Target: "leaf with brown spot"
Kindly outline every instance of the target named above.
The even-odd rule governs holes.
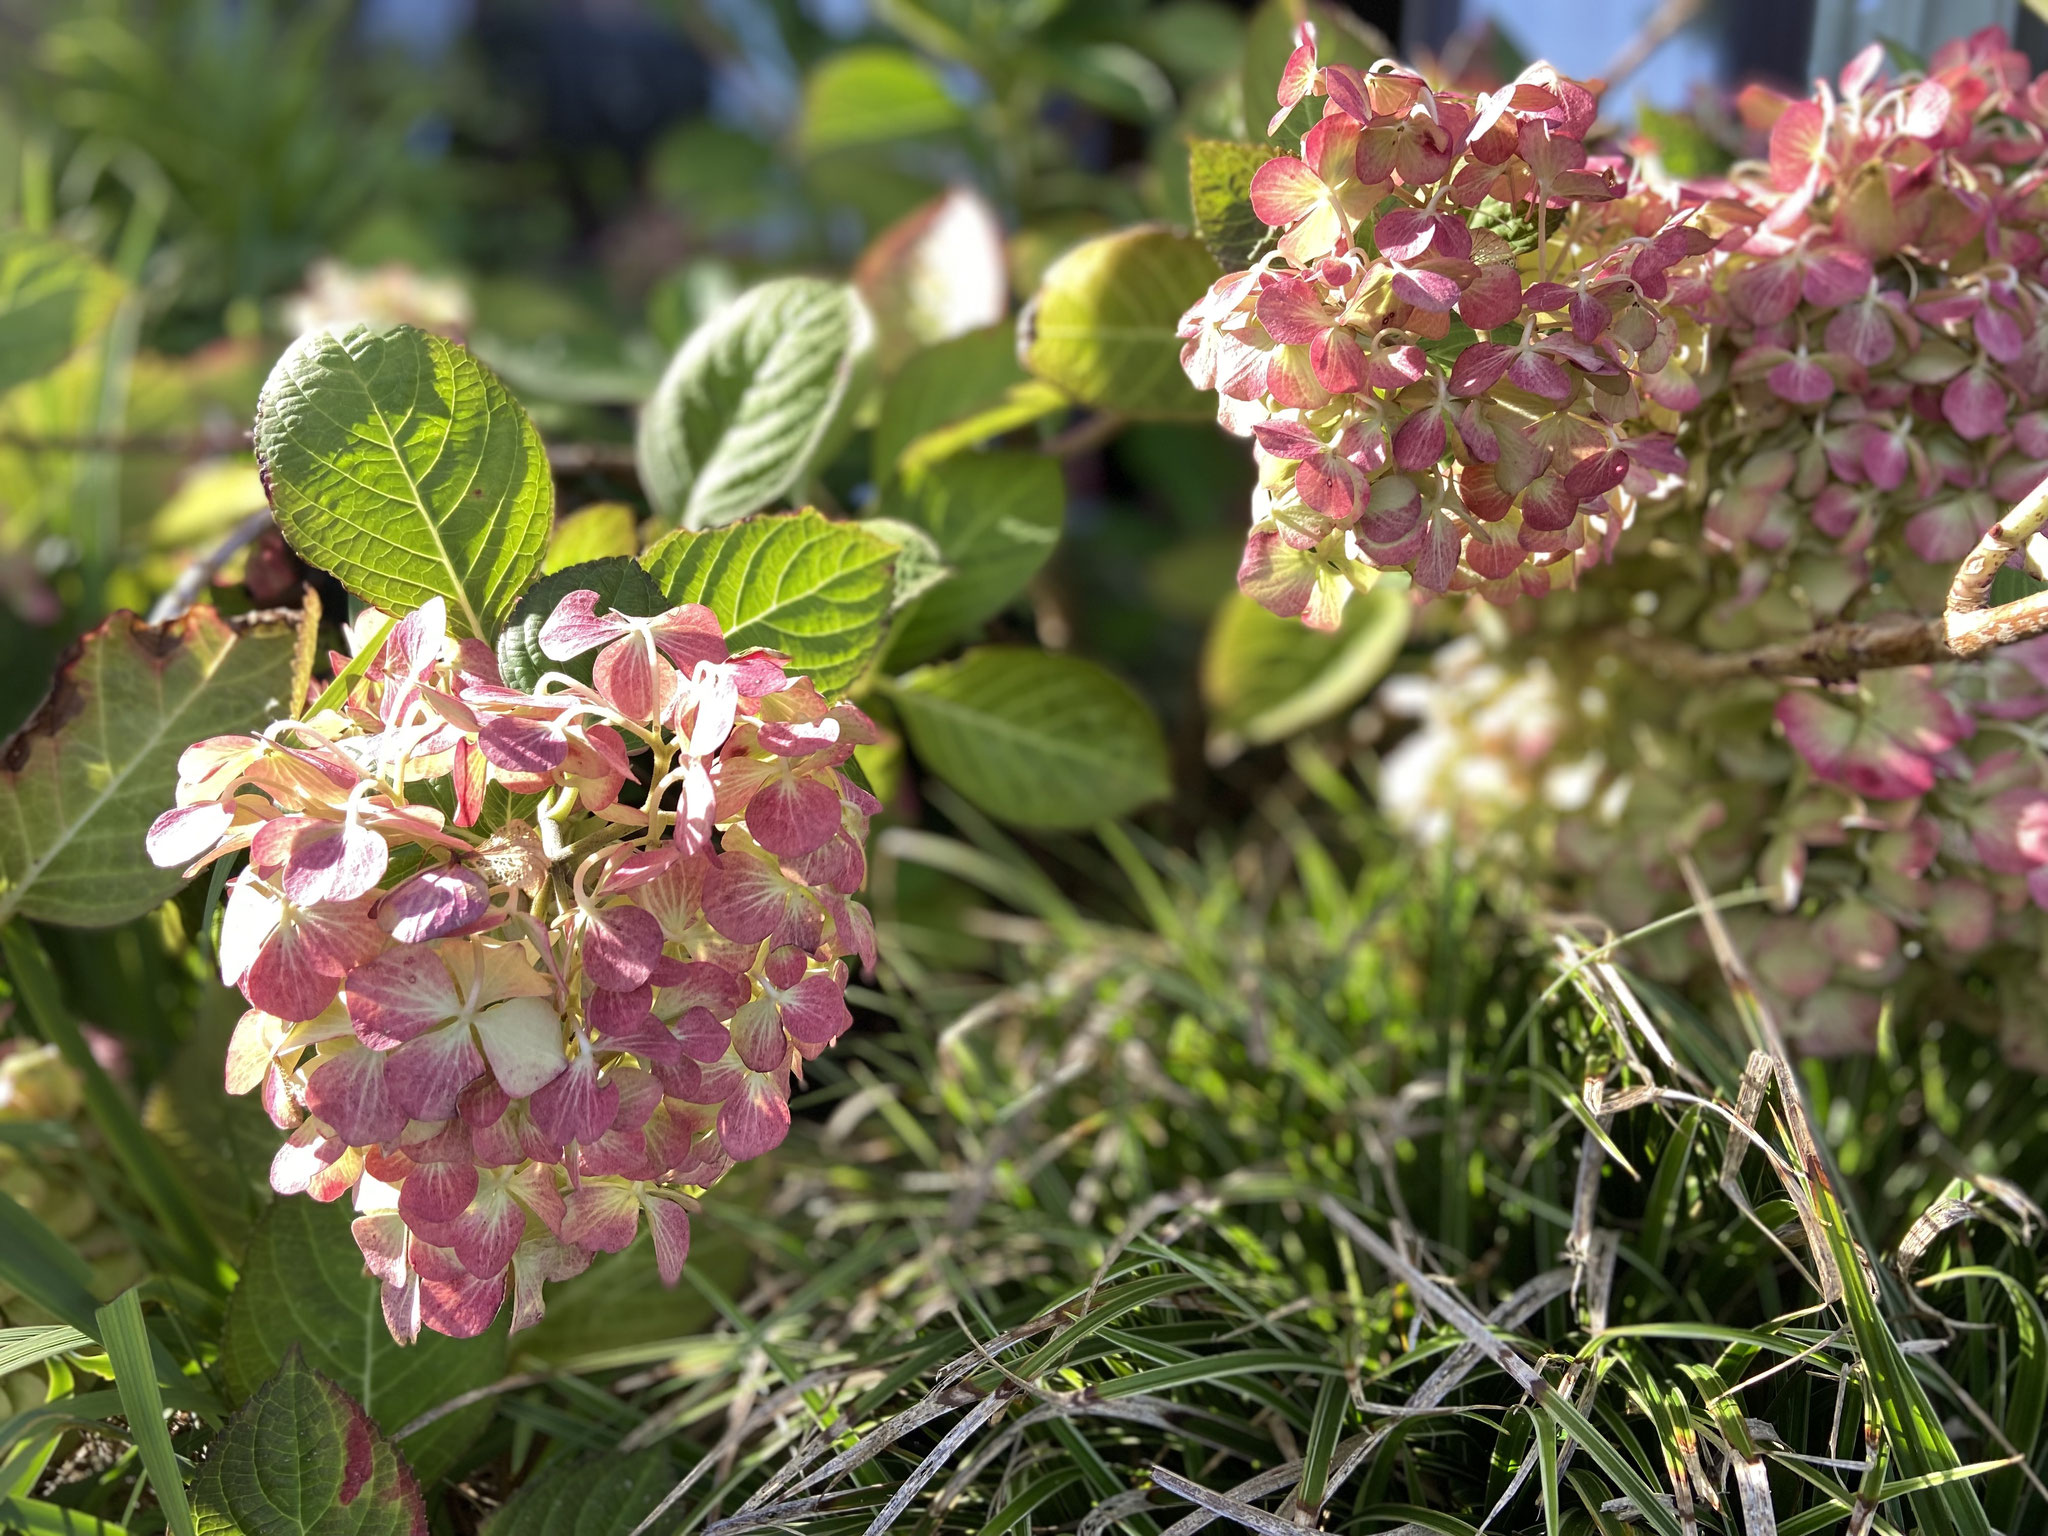
[[[156,869],[142,846],[149,825],[172,802],[178,757],[187,745],[206,736],[257,730],[290,710],[298,614],[269,612],[228,620],[209,607],[196,607],[175,620],[154,626],[123,610],[84,637],[62,658],[48,699],[0,751],[0,923],[18,916],[88,928],[116,924],[148,910],[174,893],[182,882],[179,872]]]

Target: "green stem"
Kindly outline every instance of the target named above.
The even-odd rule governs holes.
[[[183,1187],[171,1173],[169,1156],[153,1141],[121,1091],[98,1062],[65,1004],[44,948],[26,923],[17,919],[0,928],[0,951],[29,1018],[81,1079],[87,1106],[120,1166],[165,1229],[189,1277],[214,1292],[224,1294],[231,1284],[222,1256]]]

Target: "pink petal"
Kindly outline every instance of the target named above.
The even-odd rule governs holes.
[[[387,1089],[391,1097],[410,1117],[424,1121],[442,1121],[454,1115],[464,1088],[485,1069],[485,1060],[473,1042],[468,1024],[444,1027],[419,1036],[385,1054]]]
[[[1814,252],[1806,261],[1803,279],[1803,295],[1807,303],[1823,308],[1832,308],[1846,304],[1868,293],[1872,276],[1870,261],[1860,252],[1848,246],[1833,246]]]
[[[600,651],[592,676],[596,690],[626,718],[638,722],[650,722],[676,686],[672,668],[657,658],[648,642],[637,634],[630,634]]]
[[[526,1215],[501,1185],[484,1188],[462,1215],[448,1225],[454,1250],[464,1269],[481,1280],[501,1275],[509,1265],[524,1234]]]
[[[1517,356],[1515,348],[1490,342],[1479,342],[1466,347],[1459,355],[1454,365],[1450,380],[1450,392],[1461,397],[1469,397],[1483,393],[1504,377]]]
[[[1774,367],[1768,375],[1769,388],[1780,398],[1794,404],[1819,404],[1832,397],[1835,387],[1833,377],[1824,366],[1811,359],[1795,356]]]
[[[731,847],[716,857],[704,893],[704,916],[721,935],[737,943],[748,944],[771,938],[813,950],[822,934],[822,913],[809,890],[790,881],[771,862]]]
[[[629,1185],[607,1181],[590,1181],[573,1190],[566,1197],[562,1239],[577,1246],[605,1252],[620,1252],[630,1245],[637,1234],[641,1202]]]
[[[561,767],[568,755],[568,746],[562,735],[546,723],[517,716],[498,715],[486,722],[477,738],[479,749],[490,764],[511,773],[546,775]]]
[[[628,903],[602,909],[591,918],[585,930],[581,950],[586,974],[595,986],[616,991],[629,991],[645,983],[661,950],[663,935],[659,921],[644,908]]]
[[[1442,409],[1428,407],[1407,418],[1395,432],[1392,444],[1394,462],[1400,469],[1418,471],[1433,467],[1443,455],[1448,440]]]
[[[743,1074],[740,1086],[721,1106],[718,1118],[718,1135],[727,1153],[736,1161],[746,1161],[772,1151],[786,1138],[791,1119],[785,1092],[779,1086],[775,1076],[749,1070]]]
[[[478,1169],[467,1160],[419,1164],[403,1179],[399,1195],[399,1214],[408,1224],[449,1222],[460,1216],[476,1195],[479,1183]]]
[[[445,964],[434,949],[402,945],[391,948],[348,974],[344,999],[357,1037],[372,1048],[387,1049],[413,1039],[460,1013],[462,1002]]]
[[[1474,330],[1482,333],[1512,321],[1521,311],[1523,298],[1518,271],[1509,264],[1482,266],[1476,279],[1463,290],[1457,308],[1460,317]]]
[[[287,898],[300,906],[327,901],[350,901],[374,889],[386,870],[389,850],[383,838],[368,828],[345,822],[315,823],[294,838],[281,883]]]
[[[852,1017],[845,1003],[843,985],[830,971],[817,971],[809,974],[780,996],[781,1025],[790,1038],[801,1045],[826,1046],[831,1044],[852,1025]]]
[[[673,1287],[678,1281],[689,1250],[690,1227],[688,1213],[679,1202],[667,1199],[652,1199],[644,1202],[654,1243],[658,1272],[664,1286]]]
[[[400,883],[378,901],[375,918],[392,938],[405,945],[418,945],[462,933],[485,915],[489,907],[489,889],[480,874],[459,865],[443,865],[423,871]]]
[[[1433,313],[1446,313],[1458,303],[1461,291],[1455,279],[1445,274],[1423,268],[1401,268],[1395,273],[1391,286],[1395,296],[1417,308]]]
[[[1278,227],[1289,225],[1321,205],[1326,190],[1322,181],[1303,160],[1283,155],[1266,162],[1253,174],[1249,197],[1255,213],[1267,226]]]
[[[1266,278],[1260,289],[1256,310],[1259,321],[1274,340],[1281,343],[1306,345],[1316,340],[1331,328],[1332,318],[1309,283],[1282,273],[1274,273]]]
[[[1365,484],[1364,477],[1355,466],[1334,454],[1323,452],[1315,455],[1298,466],[1294,481],[1295,488],[1305,505],[1337,522],[1346,522],[1357,515],[1359,500]]]
[[[1973,367],[1953,378],[1943,391],[1941,406],[1943,415],[1958,434],[1968,441],[1976,441],[2003,429],[2006,423],[2008,402],[2004,390],[1985,368]]]
[[[145,847],[152,862],[161,868],[180,868],[210,853],[234,822],[235,812],[231,803],[207,802],[172,809],[158,816],[152,824],[145,839]]]
[[[598,616],[594,611],[601,597],[594,591],[578,590],[565,595],[540,631],[539,644],[542,653],[551,660],[566,661],[630,633],[631,626],[625,616],[613,611]]]
[[[617,1109],[618,1091],[616,1085],[599,1083],[596,1063],[589,1051],[583,1051],[558,1075],[529,1099],[529,1111],[538,1129],[560,1142],[588,1142],[597,1140],[609,1125]]]
[[[701,663],[722,665],[731,660],[723,632],[713,612],[703,604],[689,603],[672,608],[652,622],[651,628],[657,647],[673,664],[687,672]],[[752,696],[778,690],[771,687],[745,690]]]
[[[344,1143],[363,1146],[396,1139],[405,1128],[408,1116],[387,1091],[384,1056],[359,1046],[324,1058],[307,1077],[306,1098],[310,1112],[333,1127]]]
[[[488,1330],[504,1302],[507,1286],[502,1275],[486,1279],[464,1274],[442,1279],[419,1279],[419,1321],[431,1331],[453,1338],[473,1338]]]
[[[790,1046],[782,1025],[779,1010],[771,998],[764,997],[748,1003],[735,1014],[730,1031],[733,1049],[741,1062],[751,1071],[766,1072],[789,1065]]]

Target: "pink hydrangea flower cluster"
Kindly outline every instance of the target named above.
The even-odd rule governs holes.
[[[1278,234],[1274,249],[1249,270],[1227,274],[1182,318],[1183,367],[1197,387],[1217,391],[1222,426],[1253,439],[1261,473],[1239,585],[1272,611],[1333,628],[1348,594],[1382,569],[1406,569],[1427,592],[1475,591],[1496,602],[1545,593],[1611,552],[1637,501],[1684,472],[1670,429],[1699,399],[1668,302],[1674,282],[1710,244],[1680,204],[1635,183],[1625,161],[1589,158],[1584,140],[1597,112],[1594,92],[1543,64],[1476,100],[1434,90],[1421,77],[1386,60],[1369,71],[1318,62],[1313,28],[1305,25],[1278,91],[1276,126],[1305,98],[1324,105],[1296,155],[1269,159],[1250,182],[1252,211]]]
[[[2026,60],[1995,29],[1942,49],[1926,76],[1886,81],[1875,44],[1806,101],[1751,88],[1742,99],[1746,119],[1769,132],[1769,158],[1712,187],[1703,220],[1727,226],[1709,266],[1675,294],[1716,336],[1710,432],[1718,463],[1704,527],[1709,546],[1736,559],[1753,594],[1788,557],[1808,560],[1815,612],[1830,617],[1865,592],[1873,572],[1897,560],[1934,568],[1907,596],[1921,610],[1999,514],[2048,476],[2048,323],[2042,286],[2048,249],[2048,81],[2030,81]]]
[[[631,1243],[646,1216],[663,1281],[674,1284],[687,1253],[693,1195],[785,1138],[792,1079],[848,1027],[846,955],[874,962],[872,922],[853,895],[865,881],[864,836],[877,803],[843,771],[855,745],[876,740],[871,721],[758,650],[732,654],[710,610],[688,603],[651,618],[604,611],[587,589],[564,596],[538,633],[541,653],[559,665],[596,652],[590,683],[549,670],[527,692],[506,686],[487,646],[450,637],[438,598],[394,624],[369,665],[357,667],[341,701],[255,735],[202,740],[182,755],[176,805],[154,823],[148,845],[158,864],[194,871],[234,852],[248,855],[225,903],[219,948],[222,977],[249,1001],[226,1063],[230,1092],[257,1091],[286,1139],[270,1171],[276,1191],[356,1200],[354,1230],[396,1338],[482,1332],[510,1298],[515,1330],[542,1316],[542,1288]],[[371,613],[354,629],[359,642],[383,619]]]
[[[1808,1050],[1867,1050],[1888,996],[1906,1017],[1996,1029],[2009,1061],[2048,1072],[2048,1032],[2034,1003],[2048,972],[2048,645],[2033,640],[1969,664],[1871,670],[1845,683],[1752,677],[1688,684],[1658,654],[1733,651],[1803,637],[1828,624],[1939,614],[1958,563],[1999,515],[2048,477],[2048,86],[1995,29],[1944,47],[1925,72],[1888,80],[1874,48],[1801,101],[1751,87],[1738,104],[1762,152],[1719,178],[1657,190],[1654,162],[1631,170],[1621,198],[1574,213],[1610,216],[1634,194],[1664,199],[1707,246],[1672,266],[1658,308],[1679,327],[1674,360],[1698,394],[1677,433],[1688,476],[1647,496],[1570,598],[1478,617],[1439,612],[1425,623],[1477,632],[1384,702],[1418,722],[1384,762],[1382,798],[1419,835],[1452,837],[1551,910],[1595,913],[1626,930],[1688,904],[1673,850],[1687,848],[1717,891],[1759,883],[1771,902],[1729,914],[1762,987]],[[1637,950],[1659,976],[1709,978],[1713,964],[1694,934],[1673,927]],[[2012,562],[2042,575],[2040,543]]]

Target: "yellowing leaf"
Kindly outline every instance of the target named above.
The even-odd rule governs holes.
[[[1090,406],[1135,418],[1209,419],[1214,403],[1193,388],[1180,368],[1177,329],[1182,315],[1221,273],[1214,259],[1192,238],[1160,227],[1140,227],[1089,240],[1054,262],[1019,322],[1020,357],[1028,370]]]

